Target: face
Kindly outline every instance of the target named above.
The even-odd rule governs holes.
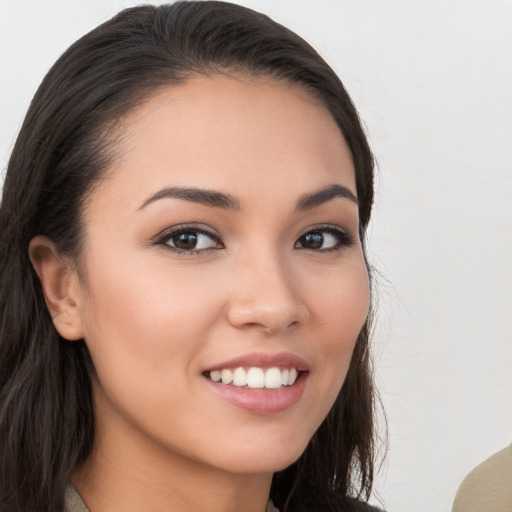
[[[329,113],[300,88],[274,82],[201,77],[162,90],[126,120],[120,155],[107,177],[91,194],[85,210],[85,249],[80,265],[84,277],[73,286],[82,330],[96,369],[94,396],[99,427],[96,442],[109,438],[131,454],[142,448],[160,457],[175,458],[230,472],[269,472],[284,468],[299,456],[328,412],[344,381],[356,338],[366,318],[369,299],[368,278],[358,234],[358,214],[354,170],[349,149]]]

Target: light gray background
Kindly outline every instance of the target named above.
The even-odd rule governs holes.
[[[360,111],[378,162],[377,199],[370,243],[371,260],[379,272],[379,321],[374,343],[377,377],[388,418],[390,443],[388,456],[376,483],[376,491],[390,512],[422,512],[449,511],[459,482],[473,466],[512,440],[512,263],[512,2],[508,0],[248,0],[239,2],[268,14],[309,40],[339,73]],[[36,87],[54,60],[78,37],[120,9],[138,2],[117,0],[0,0],[0,165],[3,170],[19,126]]]

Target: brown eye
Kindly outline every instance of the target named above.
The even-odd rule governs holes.
[[[320,251],[325,251],[341,249],[353,244],[354,242],[353,236],[341,228],[333,226],[328,226],[324,228],[312,230],[300,236],[295,244],[295,248]]]
[[[321,249],[324,242],[324,237],[322,233],[316,232],[312,232],[314,233],[309,233],[299,238],[300,243],[303,248],[312,249]]]
[[[199,237],[197,233],[189,232],[185,233],[181,233],[176,235],[171,238],[173,244],[176,248],[184,250],[190,250],[195,249],[198,242]]]
[[[166,246],[171,250],[178,253],[199,253],[210,250],[225,248],[218,236],[201,228],[188,227],[184,226],[171,229],[157,239],[155,243],[158,245],[162,245]]]

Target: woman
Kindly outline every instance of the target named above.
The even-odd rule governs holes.
[[[369,510],[362,500],[371,492],[374,448],[373,413],[374,400],[368,349],[369,315],[369,282],[363,242],[373,200],[373,160],[354,108],[338,77],[305,41],[268,18],[246,8],[219,2],[179,2],[171,6],[129,8],[80,39],[53,66],[34,97],[9,162],[0,214],[1,322],[1,510],[49,510],[263,510],[272,503],[281,510]]]

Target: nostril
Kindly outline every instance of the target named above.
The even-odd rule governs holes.
[[[234,293],[227,309],[227,318],[230,324],[240,329],[260,329],[266,332],[274,332],[296,328],[306,322],[309,315],[308,309],[297,294],[283,283],[280,287],[274,280],[273,287],[265,287],[261,292],[256,292],[257,287],[243,286],[247,283],[239,283]]]

